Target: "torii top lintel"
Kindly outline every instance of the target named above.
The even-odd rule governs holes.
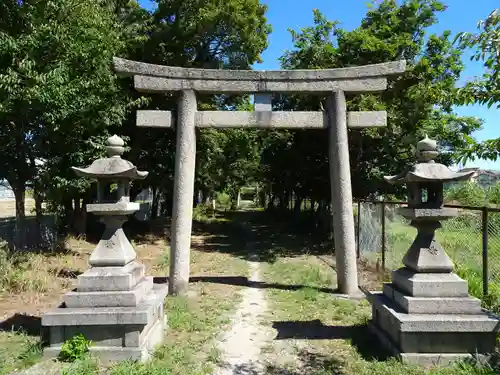
[[[160,93],[193,89],[200,92],[225,93],[303,92],[322,94],[340,89],[346,92],[373,92],[387,90],[387,76],[402,74],[406,69],[406,61],[402,60],[392,62],[345,68],[310,70],[284,70],[268,71],[205,69],[165,66],[133,61],[115,57],[113,61],[115,71],[120,74],[134,77],[134,86],[140,92]]]

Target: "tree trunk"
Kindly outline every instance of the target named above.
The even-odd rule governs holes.
[[[43,212],[42,208],[43,198],[41,193],[39,184],[35,183],[33,187],[34,198],[35,202],[35,208],[36,218],[35,216],[36,224],[36,243],[37,247],[44,247],[46,244],[44,240],[46,236],[44,236],[43,217]]]
[[[151,214],[151,219],[156,219],[158,216],[159,195],[159,189],[156,187],[152,187],[152,195]]]
[[[323,214],[324,208],[324,201],[322,200],[320,200],[318,204],[318,208],[316,212],[315,222],[316,224],[316,228],[319,228],[321,223],[321,219]]]
[[[266,194],[264,189],[261,189],[259,192],[258,197],[259,200],[258,205],[265,208],[266,206]]]
[[[237,206],[237,195],[236,197],[234,193],[231,193],[230,196],[230,210],[232,211],[236,210]]]
[[[302,203],[304,198],[300,195],[296,195],[295,203],[294,208],[294,213],[298,215],[299,213],[300,215]]]
[[[173,205],[173,197],[171,193],[167,192],[168,193],[164,193],[164,203],[162,207],[163,208],[163,212],[162,213],[164,217],[166,217],[170,216],[172,211]]]
[[[236,208],[237,210],[240,209],[241,201],[241,194],[240,190],[238,190],[236,202]]]
[[[73,218],[73,226],[76,236],[82,235],[86,233],[86,217],[85,212],[86,208],[84,204],[84,199],[80,196],[74,198],[73,203],[74,207]]]
[[[13,184],[10,180],[9,183],[13,189],[15,197],[16,217],[15,227],[14,232],[14,245],[15,249],[23,249],[26,244],[26,225],[25,204],[25,200],[26,186],[25,182],[21,182],[17,181]]]
[[[64,214],[65,226],[71,233],[73,230],[73,220],[74,216],[73,211],[73,199],[71,198],[65,198],[63,204],[64,210]]]
[[[287,199],[286,192],[283,191],[279,196],[279,206],[278,206],[280,211],[284,211],[286,207]]]

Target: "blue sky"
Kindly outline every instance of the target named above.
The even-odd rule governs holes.
[[[262,56],[264,63],[254,65],[254,69],[279,69],[279,58],[285,50],[292,47],[291,37],[287,29],[291,28],[295,30],[312,25],[312,10],[317,7],[328,19],[340,21],[340,26],[348,30],[352,29],[358,26],[367,9],[368,0],[261,0],[268,8],[267,16],[269,23],[273,26],[273,31],[269,38],[269,46]],[[429,32],[440,33],[446,30],[450,30],[454,33],[462,31],[469,31],[474,32],[478,21],[485,18],[492,10],[500,6],[499,0],[447,0],[448,9],[439,15],[439,22],[431,28]],[[460,115],[481,117],[484,121],[483,129],[474,135],[479,141],[500,137],[500,109],[475,105],[473,106],[460,107],[455,110]],[[461,78],[464,81],[482,73],[482,64],[475,62],[471,62],[465,57],[466,68]],[[468,163],[467,167],[477,166],[483,168],[500,169],[500,159],[496,162],[477,160]],[[140,0],[139,3],[144,7],[150,9],[154,6],[154,2],[147,0]]]

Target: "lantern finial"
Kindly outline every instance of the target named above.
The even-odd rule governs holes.
[[[115,134],[114,135],[108,138],[107,140],[107,144],[106,149],[108,157],[120,157],[124,152],[124,140]]]

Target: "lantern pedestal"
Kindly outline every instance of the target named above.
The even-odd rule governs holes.
[[[409,220],[418,231],[417,236],[403,259],[404,267],[392,272],[392,283],[384,284],[383,291],[369,296],[372,307],[371,329],[391,352],[406,362],[427,366],[444,365],[457,360],[473,356],[486,357],[495,352],[497,332],[500,320],[481,307],[481,301],[468,295],[468,283],[453,272],[453,263],[436,239],[435,233],[441,226],[440,222],[458,215],[458,210],[443,206],[443,186],[445,182],[465,180],[470,178],[471,172],[453,172],[445,166],[434,161],[438,155],[436,142],[426,138],[417,144],[418,163],[399,175],[386,177],[387,182],[395,184],[406,183],[408,191],[408,207],[400,209],[400,213]]]
[[[145,276],[145,266],[136,261],[136,252],[123,231],[122,226],[129,216],[139,210],[140,205],[129,201],[128,192],[129,188],[128,181],[145,177],[147,173],[138,171],[131,163],[120,158],[124,142],[116,136],[108,140],[108,158],[99,159],[86,169],[73,168],[81,175],[96,178],[102,185],[102,181],[110,182],[116,178],[119,182],[118,196],[115,202],[103,202],[87,205],[87,211],[99,216],[105,225],[105,229],[101,239],[88,260],[91,268],[78,277],[78,283],[76,289],[66,294],[63,303],[58,308],[43,315],[41,324],[48,329],[49,346],[43,351],[46,357],[58,357],[64,342],[79,334],[92,342],[90,352],[104,361],[117,361],[129,359],[144,361],[149,357],[155,346],[163,341],[166,322],[163,303],[168,291],[167,284],[155,284],[152,277]],[[101,190],[98,195],[105,196]]]
[[[370,327],[392,353],[400,357],[403,361],[427,366],[442,365],[478,354],[495,352],[498,318],[493,317],[481,308],[481,301],[468,295],[468,283],[453,272],[453,264],[435,237],[435,231],[442,226],[437,219],[443,220],[456,215],[457,211],[449,208],[435,209],[418,209],[402,208],[401,213],[412,221],[411,225],[418,229],[417,236],[403,259],[404,267],[392,272],[392,283],[385,283],[381,293],[372,293],[369,300],[372,304],[372,319]]]
[[[77,290],[69,293],[65,297],[65,303],[58,308],[43,315],[42,320],[43,326],[48,327],[49,347],[44,349],[44,357],[58,357],[63,343],[78,334],[82,334],[88,340],[92,341],[90,352],[104,362],[125,360],[129,359],[143,361],[147,360],[156,346],[162,342],[165,333],[166,321],[163,306],[164,299],[167,294],[167,286],[153,283],[151,278],[143,278],[132,290],[81,292]],[[99,285],[106,279],[112,280],[133,278],[132,273],[124,273],[119,270],[114,271],[90,269]],[[68,303],[79,307],[67,307]],[[91,277],[88,273],[87,279]]]
[[[498,320],[481,309],[480,300],[467,294],[467,282],[453,273],[417,273],[405,267],[393,272],[392,283],[385,284],[382,293],[372,293],[369,298],[372,305],[372,320],[369,327],[378,337],[384,346],[405,362],[420,364],[426,366],[445,365],[450,362],[484,353],[495,353]]]
[[[44,314],[42,318],[42,325],[48,327],[50,346],[44,350],[44,355],[50,357],[57,356],[61,350],[62,344],[77,334],[82,334],[88,340],[92,340],[91,353],[106,361],[116,361],[128,359],[144,361],[149,358],[151,352],[163,339],[166,322],[163,305],[168,289],[166,284],[153,284],[153,277],[145,277],[145,266],[135,261],[136,255],[135,251],[120,226],[126,221],[128,212],[112,204],[95,204],[89,207],[89,211],[103,215],[102,220],[106,226],[104,233],[89,261],[91,268],[78,277],[78,287],[65,295],[63,304],[55,310]]]

